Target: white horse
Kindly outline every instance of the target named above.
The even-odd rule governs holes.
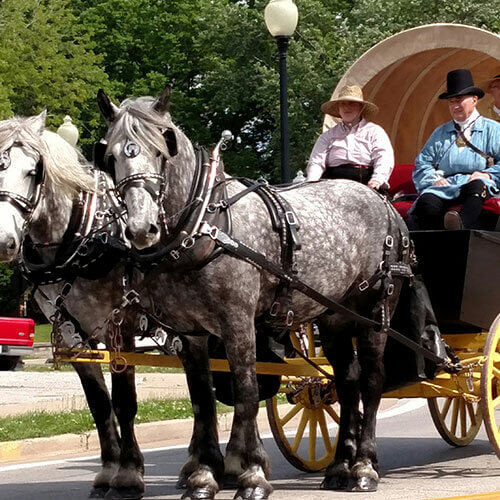
[[[120,234],[119,221],[109,219],[106,214],[111,204],[108,182],[103,173],[93,172],[79,152],[56,134],[45,129],[45,111],[39,115],[28,118],[14,118],[0,122],[0,261],[15,261],[21,256],[25,269],[38,286],[35,297],[46,316],[59,322],[57,338],[72,346],[76,343],[85,342],[91,347],[100,342],[107,342],[106,322],[113,309],[122,299],[123,264],[117,265],[115,255],[105,258],[109,249],[99,244],[99,240]],[[141,498],[144,492],[143,459],[134,436],[133,423],[136,412],[135,396],[127,400],[122,397],[123,387],[134,386],[134,367],[127,367],[122,374],[112,373],[112,403],[99,365],[87,363],[73,363],[80,378],[98,431],[101,447],[102,468],[95,477],[90,498]],[[134,335],[127,335],[123,349],[134,349]],[[97,254],[97,264],[89,258],[98,246],[102,252]],[[36,282],[39,277],[43,282],[63,280],[53,284],[41,284]],[[120,424],[120,436],[114,419]]]

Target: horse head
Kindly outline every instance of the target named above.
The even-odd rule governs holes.
[[[146,97],[125,99],[119,107],[113,104],[101,89],[98,94],[99,109],[110,125],[106,137],[107,147],[101,167],[112,175],[128,211],[126,235],[133,245],[139,250],[155,246],[159,242],[163,232],[168,232],[166,218],[171,215],[174,219],[176,211],[181,209],[183,200],[190,185],[189,175],[180,175],[178,170],[194,162],[194,151],[189,140],[172,121],[168,110],[169,106],[171,89],[167,86],[158,98]]]
[[[47,214],[40,206],[48,203],[47,195],[50,191],[60,198],[67,198],[69,208],[74,193],[80,189],[93,190],[93,178],[81,168],[81,154],[55,133],[45,130],[46,110],[38,115],[29,118],[15,117],[0,122],[0,202],[2,206],[0,218],[0,261],[11,261],[18,258],[23,240],[34,222],[42,217],[46,222]],[[53,214],[58,217],[65,217],[61,211]],[[78,170],[73,170],[72,165],[78,165]],[[64,221],[60,221],[61,227]]]

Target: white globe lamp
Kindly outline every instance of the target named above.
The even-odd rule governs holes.
[[[57,134],[67,141],[70,144],[75,148],[79,138],[79,132],[76,126],[72,122],[71,116],[67,115],[64,118],[63,123],[57,130]]]

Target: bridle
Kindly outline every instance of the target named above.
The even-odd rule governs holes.
[[[35,184],[35,188],[30,198],[28,198],[18,193],[6,190],[0,190],[0,201],[6,201],[20,211],[25,222],[25,226],[29,223],[38,204],[41,198],[41,194],[45,176],[45,169],[41,155],[35,167],[35,173],[34,178]],[[14,142],[11,146],[0,155],[0,171],[4,171],[8,169],[11,163],[10,158],[10,150],[14,147],[22,147],[22,143]]]
[[[129,187],[137,187],[144,188],[151,196],[158,208],[158,219],[161,230],[160,243],[146,250],[139,251],[132,248],[132,252],[136,260],[147,265],[154,265],[167,259],[175,262],[179,260],[182,253],[188,250],[195,250],[196,241],[201,237],[200,229],[203,222],[207,217],[211,218],[217,210],[210,210],[210,206],[215,204],[216,199],[224,188],[225,178],[220,156],[220,152],[232,138],[230,139],[227,135],[222,138],[210,155],[202,148],[195,146],[195,170],[188,197],[183,207],[180,211],[167,217],[164,205],[168,183],[167,176],[167,171],[170,165],[170,159],[163,156],[159,173],[151,173],[143,172],[132,174],[120,180],[116,185],[123,204],[124,195]],[[106,154],[107,144],[102,141],[94,146],[94,161],[97,166],[116,178],[115,171],[114,158]],[[177,152],[175,136],[171,128],[162,134],[165,139],[170,155],[174,156]],[[139,152],[132,141],[127,140],[123,150],[126,157],[135,157]],[[225,213],[227,228],[231,227],[229,214]],[[175,226],[170,228],[169,223],[175,216],[177,220]],[[127,152],[127,145],[131,148]]]
[[[145,172],[134,173],[125,177],[116,183],[115,159],[112,155],[106,154],[107,146],[106,141],[102,140],[94,145],[93,156],[93,160],[96,167],[108,173],[115,182],[115,190],[123,202],[126,193],[131,187],[142,189],[149,193],[153,201],[158,207],[158,223],[165,233],[161,236],[168,236],[169,230],[166,214],[164,208],[164,201],[166,196],[167,186],[167,177],[166,173],[170,163],[169,159],[162,155],[160,169],[159,173]],[[123,148],[124,155],[130,158],[135,158],[140,152],[140,147],[128,138]],[[170,128],[163,135],[170,150],[166,133],[174,133]],[[172,157],[177,153],[176,147],[172,153]]]

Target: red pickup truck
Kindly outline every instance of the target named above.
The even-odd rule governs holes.
[[[34,322],[31,318],[0,317],[0,370],[13,370],[20,360],[21,356],[29,354],[33,351],[34,331]]]

